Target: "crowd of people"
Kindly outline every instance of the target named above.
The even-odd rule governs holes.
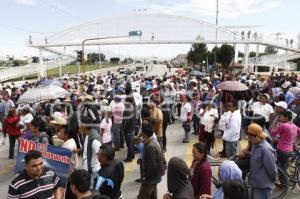
[[[260,76],[241,74],[212,74],[193,76],[185,76],[166,74],[161,77],[155,76],[136,75],[121,77],[109,73],[96,76],[92,75],[82,76],[75,81],[63,80],[61,87],[69,91],[70,95],[63,98],[28,104],[18,104],[18,98],[29,89],[37,86],[39,82],[23,84],[20,88],[14,85],[2,86],[2,97],[0,104],[0,118],[4,137],[9,136],[9,159],[14,159],[15,142],[21,138],[65,148],[72,151],[70,175],[66,186],[55,173],[44,166],[41,152],[35,150],[29,151],[25,156],[25,170],[10,183],[7,198],[62,198],[65,191],[65,198],[109,198],[113,199],[126,198],[122,193],[121,187],[124,176],[124,164],[134,161],[137,151],[141,175],[136,181],[141,183],[137,199],[157,199],[157,185],[162,181],[162,177],[167,174],[168,193],[163,196],[164,199],[247,199],[270,199],[278,166],[286,170],[291,152],[295,149],[300,131],[300,78],[296,75],[273,74],[266,78]],[[180,158],[172,157],[168,162],[164,156],[167,149],[168,126],[179,122],[182,126],[182,144],[188,144],[193,133],[199,141],[193,145],[193,161],[190,167]],[[223,149],[218,155],[225,159],[219,169],[219,180],[221,185],[214,194],[211,189],[212,181],[212,170],[209,159],[216,139],[220,134],[223,141]],[[249,90],[242,93],[228,92],[218,89],[218,83],[235,80],[248,86]],[[125,143],[127,150],[126,158],[122,160],[115,159],[115,153],[125,148]],[[236,149],[241,138],[248,138],[248,146],[240,151]],[[249,191],[244,179],[245,171],[251,171],[250,180],[251,190]],[[239,157],[234,161],[230,159],[235,155]]]

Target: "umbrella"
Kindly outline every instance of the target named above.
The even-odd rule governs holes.
[[[62,83],[60,81],[52,79],[44,79],[46,80],[42,80],[39,84],[40,85],[46,86],[53,85],[61,87],[62,85]]]
[[[40,86],[30,89],[20,96],[20,97],[17,103],[20,104],[32,104],[38,102],[50,100],[60,98],[64,98],[69,95],[69,92],[62,88],[57,86],[51,85],[47,86]]]
[[[225,91],[245,91],[249,89],[246,85],[241,83],[237,81],[225,81],[221,83],[216,86],[217,88],[222,90]]]
[[[288,90],[295,95],[299,94],[300,92],[300,88],[298,87],[292,87]]]
[[[192,71],[188,74],[191,76],[201,76],[204,74],[202,72],[198,71],[194,71],[196,70]]]

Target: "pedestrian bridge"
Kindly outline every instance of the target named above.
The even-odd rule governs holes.
[[[271,46],[295,54],[292,56],[297,57],[300,52],[296,39],[288,43],[275,37],[274,35],[267,35],[249,30],[241,32],[234,31],[223,27],[217,27],[216,25],[197,19],[167,14],[158,13],[147,11],[142,12],[135,12],[123,15],[109,17],[105,17],[70,27],[64,30],[51,35],[41,40],[32,37],[28,42],[28,46],[40,49],[40,60],[42,60],[44,51],[50,52],[63,59],[56,63],[57,67],[66,60],[70,61],[70,57],[74,62],[75,58],[74,50],[80,49],[83,41],[86,39],[97,38],[102,38],[102,39],[86,42],[86,45],[129,45],[133,44],[138,45],[157,44],[155,45],[166,44],[191,44],[195,43],[218,44],[231,44],[235,47],[242,44],[249,51],[249,45],[262,46]],[[44,74],[46,69],[45,65],[43,61],[35,68],[33,72]],[[245,65],[250,65],[248,52],[245,52]],[[129,36],[129,32],[142,33],[135,36]],[[12,79],[7,75],[6,75],[5,80]],[[0,73],[0,81],[2,80]]]

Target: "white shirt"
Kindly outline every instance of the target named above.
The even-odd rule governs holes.
[[[187,102],[188,103],[182,104],[180,118],[182,122],[186,122],[188,118],[187,119],[187,114],[190,113],[191,113],[192,109],[191,104]]]
[[[226,124],[228,124],[232,113],[230,112],[232,111],[228,111],[226,112],[225,112],[222,114],[220,119],[218,125],[219,130],[224,131],[226,128]]]
[[[240,137],[241,123],[242,119],[241,115],[240,110],[235,110],[231,115],[228,124],[226,124],[226,128],[225,128],[223,136],[223,140],[224,140],[228,142],[236,142],[238,141]]]
[[[68,149],[72,151],[76,150],[77,148],[76,143],[73,138],[71,138],[69,139],[63,143],[61,147],[64,148]],[[78,167],[78,154],[76,153],[72,153],[71,162],[71,166],[74,168],[72,169],[77,169]]]
[[[91,162],[92,172],[95,173],[99,171],[101,167],[99,162],[98,159],[97,154],[99,151],[101,144],[98,140],[93,140],[92,145],[92,155]],[[88,140],[88,136],[86,136],[84,144],[83,161],[83,168],[88,171],[87,158],[87,150]]]
[[[252,108],[251,108],[254,114],[258,114],[264,116],[266,120],[266,122],[269,122],[270,118],[270,114],[274,113],[273,107],[269,104],[266,104],[264,105],[259,102],[255,102],[252,106]]]
[[[214,122],[218,117],[218,110],[214,108],[209,109],[211,110],[205,112],[204,114],[200,119],[201,124],[205,126],[205,131],[210,132],[212,132],[214,126]],[[202,108],[199,113],[200,114],[202,114],[204,111]]]
[[[107,143],[112,141],[111,131],[112,125],[112,121],[109,117],[108,119],[108,123],[105,117],[100,124],[100,129],[104,129],[104,132],[102,136],[102,143]]]

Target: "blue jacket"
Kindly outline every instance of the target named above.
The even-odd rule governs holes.
[[[250,169],[251,173],[250,177],[250,181],[252,188],[262,189],[271,188],[272,190],[277,173],[277,168],[275,158],[275,151],[271,146],[269,143],[264,140],[260,143],[252,146],[252,148],[250,158]]]

